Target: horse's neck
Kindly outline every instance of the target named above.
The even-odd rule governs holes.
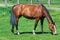
[[[53,21],[50,15],[46,14],[48,15],[46,17],[49,23],[53,23]]]
[[[53,21],[47,9],[44,11],[44,12],[47,19],[49,23],[53,23]]]

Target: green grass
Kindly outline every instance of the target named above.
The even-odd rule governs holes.
[[[31,33],[28,32],[32,32],[33,28],[34,28],[34,24],[35,20],[30,20],[23,17],[22,16],[19,20],[19,32],[21,32],[23,34],[17,35],[15,35],[11,33],[11,29],[10,18],[10,13],[11,7],[6,7],[8,8],[4,7],[0,7],[0,40],[60,40],[60,10],[49,10],[49,11],[51,15],[51,16],[55,22],[56,24],[57,34],[59,35],[51,35],[50,32],[47,20],[45,18],[44,25],[44,32],[47,32],[43,34],[36,33],[36,35],[34,35]],[[41,26],[39,21],[36,31],[36,32],[40,32],[40,28]],[[24,32],[25,33],[23,33],[23,32]]]
[[[60,0],[52,0],[50,6],[50,7],[59,7],[60,9]],[[9,5],[13,5],[17,4],[17,0],[10,0],[12,1],[8,0],[7,1],[7,2]],[[28,0],[20,0],[19,3],[24,4],[31,4],[31,0],[26,1]],[[48,2],[47,4],[48,0],[39,0],[39,3],[45,3],[43,4],[47,6],[45,7],[48,7]],[[5,1],[4,0],[0,0],[0,4],[5,4]],[[37,0],[32,0],[34,5],[35,4],[37,3]],[[56,5],[57,5],[58,6],[56,6]]]
[[[17,0],[8,0],[6,1],[10,4],[16,4],[17,2]],[[25,0],[21,0],[18,2],[23,3],[28,3],[29,4],[31,0],[27,0],[29,1]],[[39,0],[40,3],[47,3],[49,1],[47,0]],[[51,3],[60,3],[60,0],[52,0]],[[3,4],[4,4],[5,0],[0,0],[0,3]],[[34,2],[32,3],[37,3],[37,0],[32,0]]]

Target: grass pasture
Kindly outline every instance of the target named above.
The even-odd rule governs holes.
[[[55,22],[56,23],[57,35],[52,35],[50,34],[50,30],[48,29],[49,27],[48,28],[48,23],[46,19],[45,18],[44,25],[44,32],[46,33],[42,34],[38,32],[40,32],[40,21],[38,24],[36,31],[36,35],[34,35],[33,36],[32,31],[34,27],[33,28],[34,24],[34,21],[36,20],[30,20],[23,17],[22,16],[19,20],[19,32],[21,32],[21,34],[19,35],[15,35],[11,33],[11,29],[10,18],[10,13],[11,7],[5,8],[7,7],[0,7],[0,40],[60,40],[60,10],[54,10],[50,9],[49,11],[51,15],[51,16]],[[16,30],[15,29],[15,31],[16,31]]]

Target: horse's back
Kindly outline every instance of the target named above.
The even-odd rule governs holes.
[[[19,5],[15,5],[15,7],[13,9],[15,13],[17,16],[22,15],[28,17],[33,17],[33,18],[42,16],[43,15],[42,11],[42,7],[41,4],[36,4],[32,5],[26,4],[17,4]]]

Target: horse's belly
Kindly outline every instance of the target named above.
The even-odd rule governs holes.
[[[41,17],[42,16],[42,12],[41,14],[39,13],[37,13],[33,16],[36,17]]]
[[[36,14],[31,13],[33,14],[31,14],[27,13],[26,15],[24,12],[23,16],[30,19],[40,18],[42,15],[38,14],[40,13]]]
[[[33,18],[33,16],[28,14],[24,14],[23,16],[27,18]]]

